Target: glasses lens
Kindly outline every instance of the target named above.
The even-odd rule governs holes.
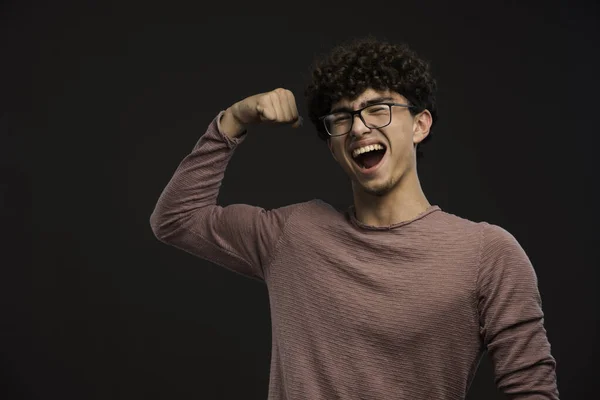
[[[342,135],[350,131],[352,124],[352,118],[351,114],[344,112],[337,113],[331,114],[324,118],[324,121],[326,128],[330,135],[334,136],[338,135]]]
[[[377,104],[366,108],[362,111],[362,116],[365,122],[367,127],[372,128],[378,128],[386,125],[390,123],[391,115],[390,106],[381,104]]]

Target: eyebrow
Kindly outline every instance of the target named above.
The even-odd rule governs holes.
[[[396,100],[392,97],[387,96],[389,97],[379,97],[371,99],[364,101],[359,105],[359,109],[370,105],[379,103],[387,101]],[[348,107],[336,107],[329,112],[331,113],[344,112],[350,112],[354,111],[354,110]]]

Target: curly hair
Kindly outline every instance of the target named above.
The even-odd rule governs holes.
[[[413,116],[427,109],[431,113],[433,121],[432,128],[437,120],[437,110],[435,94],[437,85],[430,71],[430,66],[405,44],[392,44],[370,36],[336,46],[328,56],[316,61],[311,68],[312,80],[305,91],[310,121],[314,124],[321,139],[328,140],[329,136],[319,118],[329,112],[332,105],[343,98],[354,99],[367,89],[395,91],[405,97],[413,107],[409,109]],[[429,134],[422,143],[431,138]]]

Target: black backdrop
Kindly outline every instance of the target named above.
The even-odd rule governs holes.
[[[503,226],[521,242],[537,270],[552,351],[557,361],[561,398],[581,399],[599,391],[593,361],[598,359],[598,225],[596,161],[598,99],[599,6],[593,2],[425,2],[375,1],[329,5],[260,2],[204,4],[198,1],[151,2],[3,1],[1,8],[1,76],[2,254],[0,272],[1,325],[0,358],[1,399],[266,399],[271,341],[268,297],[265,286],[157,242],[149,227],[149,215],[180,160],[188,153],[216,113],[242,97],[284,86],[293,91],[306,118],[303,90],[311,60],[338,42],[367,34],[394,41],[405,41],[431,62],[439,83],[440,120],[418,169],[427,197],[445,210],[473,220],[483,220]],[[270,208],[319,197],[342,208],[351,201],[348,181],[307,123],[302,129],[266,128],[256,129],[238,150],[228,169],[221,196],[222,204],[247,203]],[[499,399],[488,360],[484,358],[468,399]]]

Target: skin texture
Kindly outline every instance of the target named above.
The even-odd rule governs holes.
[[[392,107],[392,121],[390,125],[377,129],[368,129],[356,115],[351,132],[343,136],[333,137],[328,140],[328,145],[332,155],[351,180],[357,219],[366,224],[376,226],[386,226],[416,217],[420,213],[426,210],[430,205],[423,192],[417,175],[416,158],[416,146],[426,138],[431,128],[432,118],[429,111],[425,110],[413,116],[408,109],[401,107]],[[366,175],[361,171],[359,166],[352,160],[350,146],[364,140],[377,140],[387,147],[386,155],[375,173]],[[386,102],[407,103],[407,99],[395,92],[388,90],[380,91],[369,88],[354,99],[343,99],[333,104],[332,109],[339,107],[347,107],[353,110],[360,109],[365,101],[379,97],[392,98]]]

